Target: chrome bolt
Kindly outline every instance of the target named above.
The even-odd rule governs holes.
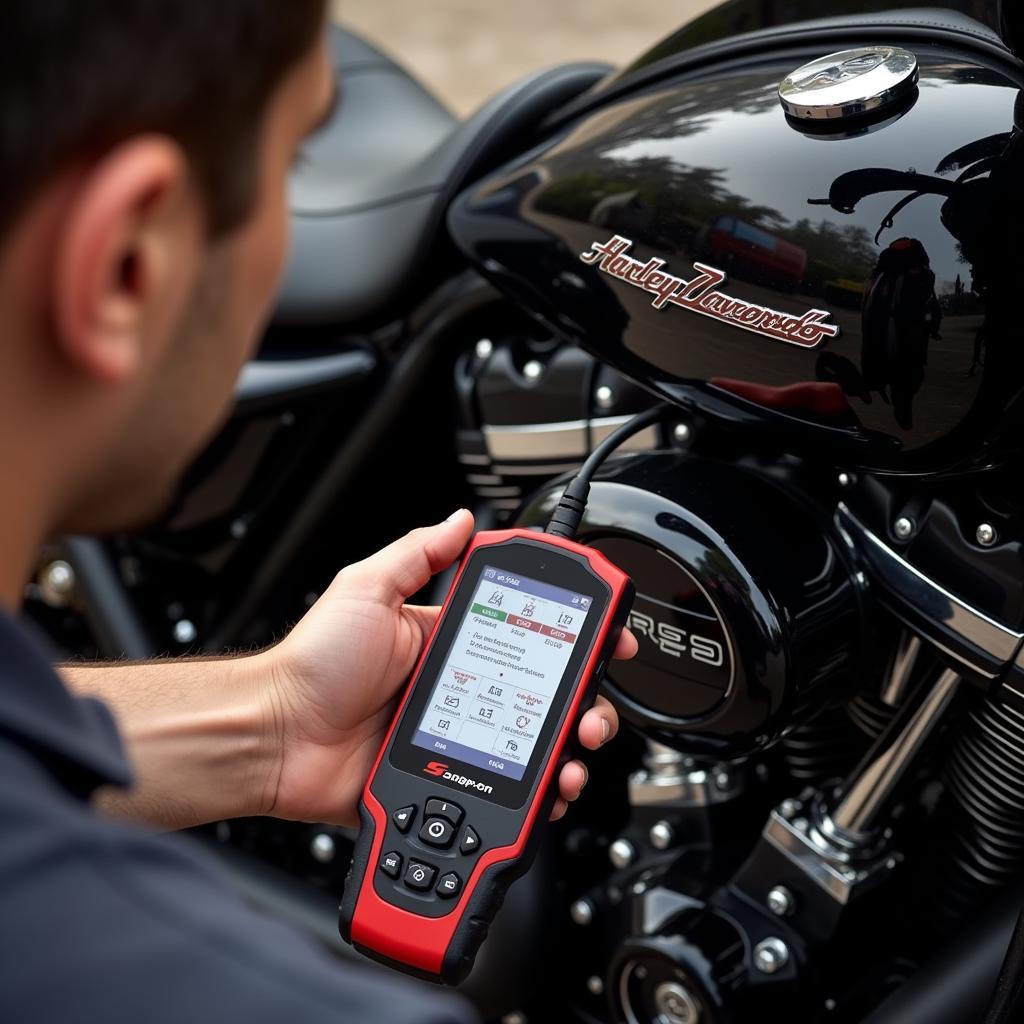
[[[572,904],[570,908],[570,916],[573,922],[581,926],[589,925],[593,919],[594,913],[594,908],[590,901],[583,899],[579,899]]]
[[[635,860],[635,850],[632,844],[628,841],[624,839],[617,839],[609,846],[609,858],[614,867],[621,869],[630,865]]]
[[[521,1011],[514,1011],[504,1015],[501,1019],[501,1024],[527,1024],[527,1018]]]
[[[798,817],[793,820],[793,827],[797,830],[803,832],[807,831],[809,824],[808,820],[804,817]]]
[[[485,360],[489,358],[493,352],[494,347],[492,341],[486,337],[478,340],[475,346],[475,354],[478,359]]]
[[[631,891],[635,895],[643,895],[647,890],[647,884],[641,881],[639,881],[633,884]]]
[[[614,405],[615,399],[615,395],[612,389],[606,385],[602,385],[596,389],[595,398],[597,405],[603,409],[609,409]]]
[[[784,917],[792,915],[795,910],[796,902],[793,894],[786,886],[776,885],[767,893],[766,904],[770,911],[777,916]]]
[[[758,971],[767,974],[773,974],[785,967],[791,955],[786,944],[779,937],[768,937],[756,945],[753,952],[754,965]]]
[[[674,837],[674,831],[671,825],[666,821],[662,820],[654,824],[650,829],[649,836],[650,841],[653,847],[659,850],[665,850],[672,844]]]
[[[800,805],[794,798],[786,798],[781,802],[779,809],[782,816],[788,819],[793,817],[799,811]]]
[[[68,605],[72,597],[76,583],[76,579],[74,571],[70,564],[62,560],[55,560],[47,565],[41,570],[38,580],[40,596],[47,605],[54,608],[62,608]]]
[[[604,990],[603,980],[598,976],[595,975],[588,978],[586,983],[588,991],[594,995],[601,995]]]
[[[310,844],[310,852],[314,859],[320,863],[325,864],[329,863],[334,860],[336,853],[336,845],[332,836],[326,833],[318,833],[312,840]]]
[[[248,531],[248,527],[245,521],[241,519],[237,519],[230,524],[230,534],[233,539],[240,540],[246,536]]]
[[[976,534],[976,538],[979,544],[983,546],[991,546],[997,541],[997,534],[995,529],[990,523],[982,523],[977,527]]]
[[[731,782],[731,778],[728,772],[720,769],[714,775],[714,782],[717,788],[723,792],[728,790]]]
[[[537,380],[542,376],[544,368],[542,364],[536,360],[531,360],[523,366],[523,374],[526,379],[533,381]]]
[[[842,489],[847,489],[855,485],[856,479],[854,475],[844,471],[839,473],[837,478],[838,484]]]
[[[187,619],[182,619],[174,624],[173,631],[173,636],[176,642],[180,644],[191,644],[197,639],[197,631],[196,627],[192,621]]]
[[[673,429],[673,437],[676,442],[680,444],[684,444],[688,443],[692,435],[692,431],[688,424],[684,423],[677,423]]]
[[[910,517],[902,516],[894,522],[894,532],[896,537],[901,540],[907,540],[912,536],[915,530],[915,523]]]
[[[697,1024],[700,1018],[700,1008],[688,991],[679,982],[667,981],[657,986],[654,993],[654,1001],[659,1020],[668,1024]]]

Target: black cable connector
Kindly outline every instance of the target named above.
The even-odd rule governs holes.
[[[610,434],[596,446],[584,462],[579,471],[566,487],[547,525],[546,532],[569,540],[575,537],[587,505],[592,478],[608,456],[626,440],[651,425],[666,417],[671,407],[662,403],[638,414]]]

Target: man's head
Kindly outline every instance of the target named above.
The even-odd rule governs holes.
[[[238,368],[253,348],[276,290],[287,241],[286,180],[303,138],[321,121],[333,98],[333,77],[323,31],[325,0],[2,0],[0,30],[8,51],[0,70],[0,160],[4,169],[0,207],[0,471],[19,474],[30,493],[44,494],[48,529],[101,531],[130,525],[159,509],[185,465],[226,413]]]

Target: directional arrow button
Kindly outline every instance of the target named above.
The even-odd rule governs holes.
[[[407,833],[415,817],[416,809],[415,805],[410,805],[399,809],[394,812],[393,817],[394,824],[401,833]]]
[[[467,825],[464,830],[459,849],[461,854],[466,855],[476,853],[480,845],[480,838],[474,829]]]

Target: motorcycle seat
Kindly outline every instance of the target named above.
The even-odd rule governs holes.
[[[328,123],[309,141],[290,182],[292,250],[275,316],[275,324],[353,324],[396,319],[415,295],[419,274],[439,234],[448,203],[463,185],[527,146],[531,132],[549,111],[593,85],[611,69],[600,63],[572,64],[529,75],[503,91],[462,123],[398,64],[357,35],[340,27],[332,27],[332,44],[339,85],[339,101]]]

